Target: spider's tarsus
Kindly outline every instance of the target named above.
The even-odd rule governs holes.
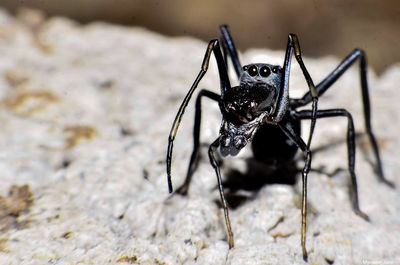
[[[356,215],[357,215],[363,219],[368,222],[371,222],[371,220],[369,216],[360,210],[359,209],[355,211]]]
[[[394,189],[396,188],[396,185],[392,182],[384,178],[379,180],[381,180],[381,182],[382,182],[391,188]]]
[[[174,189],[173,191],[173,186],[171,180],[170,182],[171,176],[168,176],[169,180],[168,178],[168,189],[170,194],[173,193]]]
[[[306,262],[308,262],[308,257],[307,253],[303,253],[303,260]]]

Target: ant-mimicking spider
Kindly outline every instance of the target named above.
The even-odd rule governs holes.
[[[283,67],[264,63],[249,64],[242,67],[232,38],[227,25],[220,26],[221,40],[214,39],[209,42],[200,71],[181,105],[173,123],[169,136],[166,162],[169,192],[173,192],[171,177],[171,164],[173,144],[181,119],[192,95],[208,69],[210,56],[214,53],[218,68],[220,81],[221,95],[204,89],[199,92],[196,101],[194,128],[194,145],[189,164],[185,181],[177,190],[180,194],[186,194],[195,168],[195,162],[198,157],[201,116],[201,100],[203,96],[218,102],[223,117],[219,136],[209,147],[208,153],[210,162],[216,173],[219,191],[224,211],[225,220],[229,238],[229,248],[234,246],[233,234],[230,222],[227,203],[225,199],[220,170],[214,154],[218,147],[222,156],[235,155],[251,141],[254,146],[256,138],[262,138],[274,141],[273,146],[279,152],[267,151],[263,154],[263,158],[276,158],[280,161],[292,161],[296,152],[299,147],[305,155],[305,163],[302,173],[302,203],[301,242],[303,259],[307,261],[306,238],[307,191],[307,176],[311,167],[311,152],[310,147],[316,120],[320,118],[343,116],[347,118],[348,123],[347,134],[348,168],[351,177],[352,197],[353,208],[356,214],[368,221],[369,217],[359,209],[359,204],[355,168],[355,133],[352,115],[346,109],[335,109],[317,110],[318,99],[358,58],[360,62],[360,71],[363,108],[366,130],[376,159],[377,173],[379,180],[394,188],[394,185],[384,177],[377,141],[372,131],[371,123],[370,104],[367,79],[367,62],[365,54],[362,50],[356,49],[352,52],[323,80],[316,87],[303,62],[298,37],[294,34],[289,34]],[[301,98],[289,98],[289,80],[290,68],[293,52],[310,90]],[[240,81],[239,86],[231,87],[227,71],[229,55],[236,73]],[[310,130],[307,144],[300,136],[300,122],[305,119],[311,120]],[[296,109],[312,102],[312,110],[298,110]],[[220,43],[221,41],[223,54],[221,52]]]

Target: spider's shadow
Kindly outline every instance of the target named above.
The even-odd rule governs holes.
[[[247,201],[253,199],[264,185],[277,184],[281,184],[294,185],[296,182],[296,178],[300,170],[296,165],[296,159],[278,166],[268,165],[258,161],[254,158],[246,158],[246,172],[241,172],[234,169],[229,169],[225,174],[225,181],[222,183],[225,191],[225,196],[229,207],[234,209],[241,205]]]
[[[229,207],[235,209],[247,201],[255,198],[260,189],[266,185],[279,184],[294,185],[302,170],[297,165],[297,161],[302,160],[301,155],[295,155],[294,159],[290,160],[287,162],[280,162],[273,165],[262,162],[253,157],[250,157],[245,160],[246,164],[246,171],[242,172],[235,169],[228,169],[225,174],[225,180],[223,184],[226,199]],[[318,147],[313,150],[313,154],[325,151],[333,146],[338,145],[343,143],[343,138]],[[311,171],[315,171],[322,174],[332,177],[336,176],[339,172],[346,171],[346,169],[340,167],[330,173],[323,168],[312,168]],[[361,134],[357,134],[357,139]],[[218,199],[217,203],[221,204]]]
[[[252,157],[246,158],[246,172],[241,172],[234,169],[228,169],[226,173],[224,174],[225,178],[223,185],[227,202],[230,208],[234,209],[245,203],[245,202],[254,198],[264,185],[279,184],[294,185],[301,172],[301,168],[296,165],[301,157],[296,155],[294,159],[288,162],[282,163],[278,163],[280,166],[265,164]],[[331,172],[327,172],[325,168],[321,167],[322,168],[312,168],[311,170],[330,177],[335,177],[339,172],[347,171],[347,167],[340,167]],[[332,147],[343,143],[346,139],[340,139],[318,147],[313,150],[313,154],[325,151]],[[366,156],[367,161],[371,165],[375,172],[377,172],[376,167],[371,159]],[[365,144],[360,145],[362,153],[367,153]],[[360,133],[356,133],[356,139],[358,140],[364,134]],[[219,200],[215,200],[217,204],[221,204]]]

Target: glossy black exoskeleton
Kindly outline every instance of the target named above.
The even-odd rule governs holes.
[[[320,118],[343,116],[348,120],[347,134],[348,164],[352,187],[352,200],[355,213],[368,221],[368,216],[360,210],[358,200],[355,170],[355,134],[352,115],[344,109],[336,109],[318,110],[317,105],[319,97],[359,58],[360,64],[361,88],[366,130],[374,152],[379,180],[389,185],[394,186],[384,176],[377,143],[371,127],[370,106],[367,79],[367,64],[365,55],[362,50],[356,49],[349,55],[323,80],[316,87],[303,62],[299,42],[297,36],[293,34],[289,34],[285,58],[282,66],[260,63],[241,66],[235,46],[227,26],[220,26],[223,55],[218,40],[211,40],[206,51],[200,72],[183,101],[173,123],[168,140],[167,159],[166,158],[169,192],[173,191],[171,176],[171,164],[173,144],[184,111],[193,93],[208,69],[210,56],[214,53],[218,68],[220,80],[221,95],[204,89],[199,92],[196,101],[196,107],[194,127],[194,147],[190,160],[185,182],[177,191],[186,195],[198,156],[199,146],[201,115],[201,99],[205,97],[218,102],[223,118],[220,129],[220,135],[210,146],[208,151],[210,162],[216,172],[219,190],[225,216],[230,248],[234,246],[233,235],[229,218],[227,203],[225,199],[219,166],[214,154],[218,147],[222,156],[235,156],[248,144],[252,141],[252,149],[256,159],[265,163],[282,165],[287,162],[292,161],[298,148],[305,154],[305,163],[302,173],[302,217],[301,240],[303,259],[307,260],[307,253],[305,245],[307,204],[307,176],[311,167],[311,154],[310,147],[316,120]],[[290,67],[293,53],[301,69],[307,83],[309,90],[302,98],[296,99],[289,98],[289,81]],[[240,83],[237,87],[231,87],[227,71],[229,55]],[[310,132],[307,143],[301,138],[300,129],[300,122],[305,119],[311,120]],[[312,102],[312,110],[298,110],[296,109]]]

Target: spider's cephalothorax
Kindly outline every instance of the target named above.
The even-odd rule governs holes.
[[[211,40],[208,45],[200,72],[182,103],[176,116],[169,135],[166,161],[169,192],[173,191],[171,176],[171,165],[173,144],[181,119],[191,97],[208,68],[210,58],[213,52],[217,62],[220,80],[221,94],[202,89],[197,96],[194,129],[194,146],[184,184],[176,190],[183,195],[187,193],[191,178],[197,164],[200,143],[201,99],[205,97],[218,102],[223,117],[219,136],[209,147],[208,153],[211,164],[215,170],[227,228],[230,248],[234,246],[233,234],[230,223],[227,203],[225,199],[220,170],[214,154],[218,148],[223,156],[235,155],[251,141],[254,156],[265,163],[285,163],[293,160],[297,147],[305,154],[305,163],[302,173],[302,201],[301,242],[303,258],[307,260],[306,241],[307,188],[307,177],[311,167],[311,153],[310,149],[316,118],[345,117],[348,122],[347,133],[348,167],[351,178],[353,208],[356,214],[368,221],[368,216],[360,210],[357,191],[357,185],[355,171],[355,131],[351,114],[344,109],[329,109],[321,110],[317,108],[318,99],[356,60],[360,61],[361,88],[366,130],[376,159],[376,164],[379,180],[393,187],[393,184],[384,177],[377,141],[372,131],[367,76],[367,64],[365,55],[363,51],[356,49],[349,55],[323,80],[316,87],[303,62],[298,37],[293,34],[289,34],[285,57],[282,67],[268,64],[250,64],[242,67],[232,38],[226,25],[220,27],[223,54],[218,40]],[[294,54],[307,83],[309,90],[302,98],[296,99],[289,98],[289,77],[291,61]],[[229,56],[240,82],[239,86],[231,87],[227,69]],[[311,124],[307,144],[301,137],[300,122],[305,119],[311,120]],[[298,108],[312,103],[312,110],[298,110]]]
[[[232,155],[236,155],[252,138],[260,125],[268,121],[268,118],[273,114],[276,107],[277,98],[280,87],[282,67],[266,64],[252,64],[244,66],[240,78],[240,85],[226,90],[223,95],[220,106],[224,119],[220,131],[220,151],[223,156]]]

